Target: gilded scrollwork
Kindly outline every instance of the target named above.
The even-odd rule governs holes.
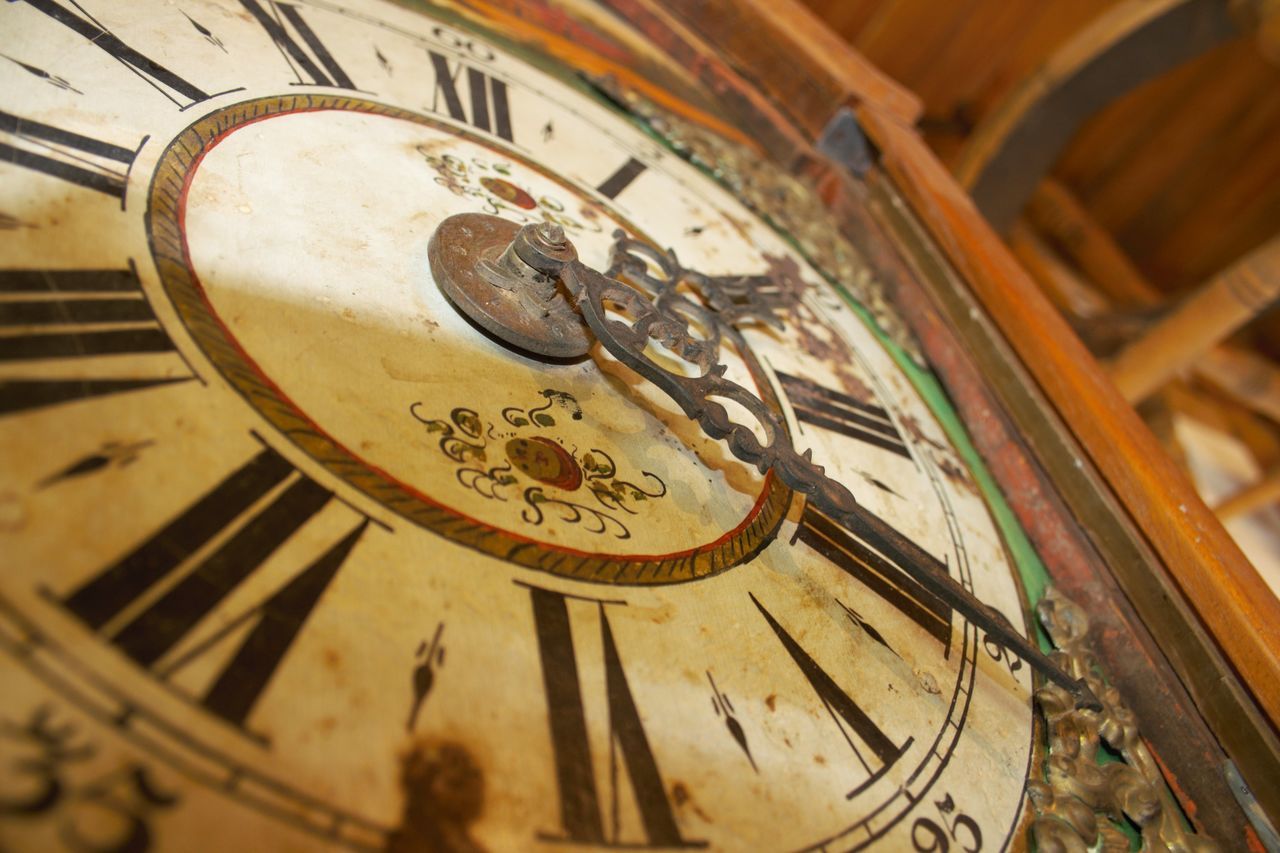
[[[1137,719],[1115,687],[1104,683],[1087,642],[1089,623],[1084,611],[1051,587],[1036,607],[1039,618],[1058,650],[1053,658],[1073,676],[1085,679],[1101,702],[1101,711],[1078,709],[1070,694],[1056,684],[1045,684],[1034,695],[1047,724],[1049,751],[1043,767],[1043,778],[1028,782],[1028,797],[1037,816],[1030,829],[1039,851],[1082,851],[1094,849],[1100,838],[1109,850],[1109,838],[1116,835],[1115,825],[1129,821],[1141,831],[1144,850],[1204,853],[1221,849],[1213,840],[1189,831],[1152,755],[1140,736]],[[1124,761],[1099,762],[1108,750],[1120,755]]]
[[[502,216],[521,223],[544,221],[559,225],[574,234],[601,232],[604,226],[589,219],[579,219],[571,216],[565,201],[551,195],[543,194],[535,197],[519,184],[519,179],[509,162],[499,159],[489,160],[478,157],[463,158],[452,153],[438,152],[430,145],[419,145],[417,151],[436,174],[434,181],[455,195],[477,200],[485,213]]]
[[[421,401],[410,406],[409,413],[436,439],[439,452],[457,465],[454,472],[457,483],[486,499],[502,502],[517,500],[524,504],[519,517],[530,526],[541,526],[547,521],[578,526],[592,533],[626,540],[632,535],[623,517],[638,515],[637,504],[665,497],[668,488],[659,476],[647,471],[624,475],[610,453],[594,446],[579,454],[578,447],[567,442],[559,418],[580,421],[585,415],[573,394],[547,388],[541,392],[542,403],[502,408],[498,418],[486,421],[472,408],[454,407],[445,418],[428,417]]]

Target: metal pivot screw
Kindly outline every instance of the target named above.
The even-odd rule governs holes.
[[[442,222],[431,239],[428,252],[433,277],[444,294],[461,314],[506,344],[526,354],[556,358],[576,358],[587,354],[592,340],[583,321],[559,286],[560,270],[577,259],[577,251],[561,226],[544,221],[521,226],[495,216],[468,213],[451,216]]]
[[[481,275],[492,284],[505,290],[521,290],[530,298],[531,308],[538,304],[550,304],[556,295],[556,282],[560,271],[564,265],[576,259],[576,249],[567,239],[561,226],[546,221],[522,226],[495,262],[481,261]]]

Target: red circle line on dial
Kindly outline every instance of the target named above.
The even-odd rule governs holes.
[[[409,111],[358,98],[315,94],[274,96],[233,104],[201,118],[177,135],[162,154],[148,191],[147,219],[152,252],[161,283],[192,338],[232,387],[282,434],[336,476],[402,517],[469,547],[526,567],[591,582],[646,585],[678,583],[718,574],[751,559],[771,541],[789,506],[792,492],[768,473],[750,510],[739,523],[710,542],[669,554],[606,554],[544,542],[527,535],[497,527],[451,507],[367,461],[332,436],[301,409],[244,348],[216,310],[193,265],[185,228],[188,197],[193,180],[204,157],[234,132],[252,124],[287,115],[333,111],[348,111],[412,122],[452,134],[496,150],[581,195],[579,189],[516,154],[466,130]],[[779,405],[753,356],[743,354],[758,387],[772,405]]]

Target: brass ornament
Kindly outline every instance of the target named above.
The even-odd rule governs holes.
[[[1071,695],[1059,685],[1049,683],[1037,690],[1034,698],[1045,718],[1050,748],[1042,768],[1043,778],[1030,780],[1026,791],[1037,816],[1029,831],[1040,851],[1082,851],[1095,849],[1101,837],[1104,850],[1123,839],[1110,821],[1121,823],[1128,819],[1142,831],[1143,850],[1206,853],[1222,849],[1214,840],[1190,831],[1160,772],[1159,766],[1140,736],[1137,719],[1114,686],[1106,685],[1097,673],[1097,664],[1086,641],[1090,623],[1084,611],[1051,586],[1037,605],[1037,616],[1058,649],[1052,656],[1071,675],[1084,679],[1101,702],[1101,711],[1078,708]],[[1121,755],[1124,762],[1098,763],[1103,744]]]
[[[884,334],[918,364],[926,364],[919,344],[890,301],[883,282],[876,278],[855,247],[840,232],[813,185],[784,171],[747,147],[739,145],[666,110],[644,96],[619,84],[613,76],[591,77],[591,83],[614,102],[645,123],[678,154],[704,170],[736,196],[739,201],[791,238],[805,258],[824,276],[847,291],[869,313]]]

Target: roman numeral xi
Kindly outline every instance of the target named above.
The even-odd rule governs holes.
[[[293,570],[288,579],[214,631],[192,642],[183,642],[277,551],[331,502],[332,494],[296,470],[277,453],[267,447],[126,554],[58,600],[71,613],[133,661],[165,681],[215,648],[225,650],[226,639],[247,624],[252,625],[228,661],[201,691],[197,701],[210,712],[243,729],[249,716],[328,586],[369,525],[362,515],[347,532],[332,535],[328,545]]]

